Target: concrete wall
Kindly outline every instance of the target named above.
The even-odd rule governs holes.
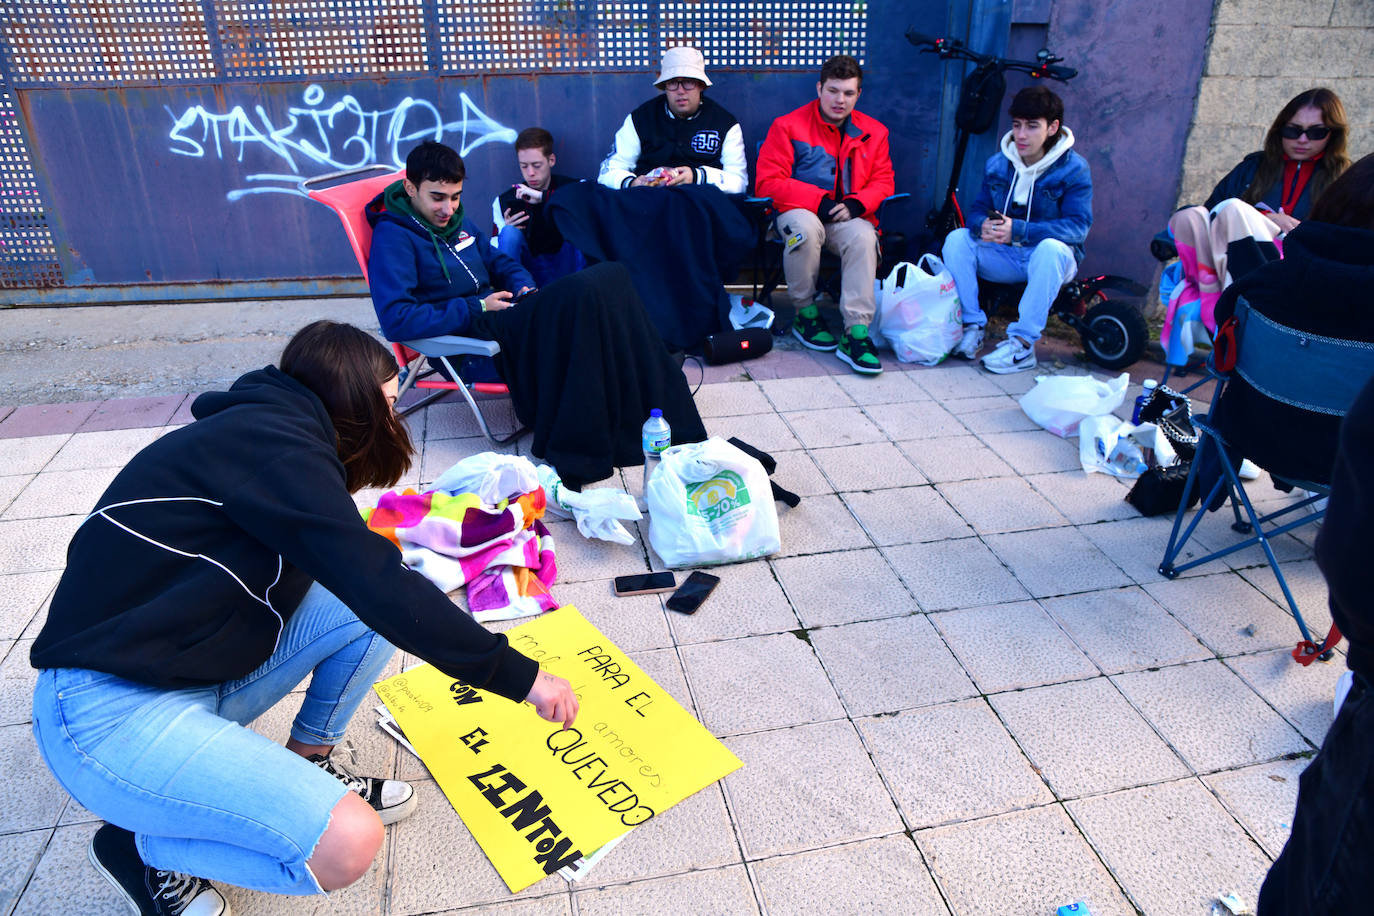
[[[1188,138],[1178,205],[1202,202],[1216,184],[1244,155],[1260,148],[1269,125],[1287,100],[1307,88],[1326,85],[1341,97],[1350,120],[1349,154],[1353,161],[1374,151],[1374,0],[1218,0],[1214,13],[1212,41],[1198,92],[1196,112]]]

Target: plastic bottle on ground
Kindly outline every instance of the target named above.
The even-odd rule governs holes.
[[[661,460],[661,455],[671,444],[671,429],[660,409],[655,408],[650,411],[650,415],[643,425],[641,438],[644,457],[643,488],[643,498],[647,505],[647,487],[653,467]]]

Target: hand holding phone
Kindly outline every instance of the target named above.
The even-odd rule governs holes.
[[[517,199],[532,204],[538,204],[543,200],[544,192],[522,184],[515,185],[515,195]]]
[[[692,614],[699,608],[720,581],[718,577],[699,571],[694,571],[685,582],[666,602],[667,609],[686,614]]]
[[[627,596],[653,594],[673,591],[676,586],[676,579],[671,571],[646,574],[621,576],[615,577],[613,584],[614,593],[618,596]]]

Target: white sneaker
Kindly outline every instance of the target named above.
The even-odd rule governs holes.
[[[1008,374],[1033,369],[1037,363],[1033,344],[1029,345],[1013,336],[999,343],[995,349],[983,357],[981,363],[986,370],[998,374]]]
[[[984,329],[980,326],[969,324],[964,326],[962,336],[959,342],[952,351],[952,355],[958,356],[968,360],[973,360],[977,358],[977,354],[982,345],[984,337]]]

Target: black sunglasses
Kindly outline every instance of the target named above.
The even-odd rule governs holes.
[[[1295,140],[1305,134],[1311,141],[1320,141],[1326,139],[1331,132],[1331,128],[1321,125],[1312,125],[1305,128],[1294,124],[1284,125],[1280,132],[1284,139]]]

